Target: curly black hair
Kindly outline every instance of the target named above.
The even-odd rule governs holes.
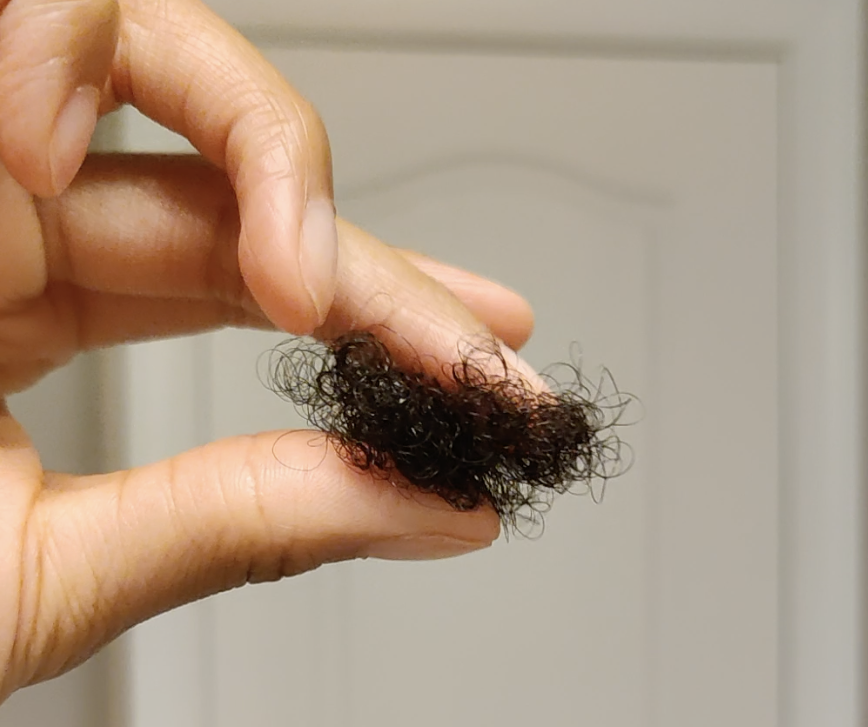
[[[518,530],[521,524],[541,524],[553,495],[575,490],[577,483],[593,495],[592,481],[605,481],[624,471],[624,445],[614,431],[633,397],[618,391],[606,372],[599,386],[590,385],[576,365],[567,366],[574,380],[541,393],[510,371],[498,347],[475,344],[461,355],[460,362],[444,369],[439,377],[420,366],[398,365],[385,345],[372,333],[354,332],[326,344],[300,339],[291,340],[271,351],[268,380],[271,389],[294,404],[312,426],[326,432],[344,461],[355,468],[398,481],[394,474],[423,491],[434,493],[458,510],[471,510],[486,502],[494,508],[507,530]]]

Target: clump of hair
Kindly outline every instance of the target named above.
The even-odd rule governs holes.
[[[301,339],[292,340],[272,351],[268,376],[271,389],[297,406],[310,425],[325,432],[345,462],[355,468],[397,481],[394,474],[422,491],[434,493],[458,510],[469,510],[489,502],[508,530],[517,530],[520,524],[540,525],[554,495],[579,490],[595,495],[594,482],[604,483],[624,470],[623,445],[615,431],[631,398],[617,390],[606,373],[598,386],[590,385],[576,365],[565,366],[573,380],[565,384],[552,383],[552,392],[539,393],[509,370],[499,349],[474,345],[437,377],[421,366],[398,365],[385,345],[371,333],[355,332],[325,344]],[[605,394],[602,382],[610,383],[612,391]]]

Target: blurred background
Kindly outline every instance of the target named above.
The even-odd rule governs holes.
[[[635,467],[609,485],[601,506],[582,496],[559,500],[539,541],[516,539],[467,558],[427,564],[343,563],[284,583],[244,588],[152,620],[70,675],[16,694],[0,711],[0,727],[306,725],[367,727],[520,724],[659,727],[857,724],[859,643],[857,562],[860,406],[855,379],[859,217],[860,35],[858,2],[667,0],[661,3],[456,0],[436,3],[332,0],[308,3],[213,1],[214,8],[241,28],[318,108],[331,134],[338,212],[393,244],[416,249],[510,285],[532,301],[538,324],[525,356],[539,368],[571,358],[578,344],[587,374],[608,366],[619,386],[640,396],[645,416],[622,434],[636,452]],[[301,425],[293,411],[261,385],[256,362],[282,335],[231,331],[85,356],[12,401],[12,410],[30,427],[49,467],[82,472],[145,463],[224,435]],[[187,143],[126,108],[102,122],[96,145],[101,150],[189,153]],[[844,635],[828,644],[829,622]],[[841,438],[816,437],[809,424]]]

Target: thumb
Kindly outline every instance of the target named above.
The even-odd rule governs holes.
[[[324,563],[355,558],[430,559],[461,554],[490,545],[499,533],[499,518],[489,509],[458,513],[439,500],[348,469],[321,433],[303,432],[271,433],[221,441],[159,463],[122,473],[51,481],[33,515],[27,551],[37,556],[25,558],[24,593],[18,623],[27,625],[16,640],[20,652],[39,660],[15,671],[23,676],[22,685],[48,678],[68,669],[127,628],[158,613],[209,594],[248,583],[271,580],[308,571]]]
[[[31,193],[45,197],[57,195],[67,187],[82,163],[97,121],[102,94],[106,86],[118,35],[119,13],[117,0],[0,0],[0,122],[0,159],[15,179]]]

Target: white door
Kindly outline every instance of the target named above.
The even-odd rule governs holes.
[[[484,2],[427,4],[386,17],[335,1],[291,10],[265,1],[225,10],[262,42],[268,56],[320,109],[333,141],[338,210],[391,243],[415,248],[507,283],[531,299],[539,321],[526,358],[541,367],[568,357],[577,341],[589,372],[602,363],[645,404],[643,422],[623,434],[637,452],[630,474],[610,483],[602,506],[582,497],[559,500],[539,541],[516,540],[463,559],[426,564],[368,562],[337,565],[281,584],[243,589],[149,623],[132,637],[128,716],[134,726],[175,724],[345,727],[519,724],[660,727],[856,724],[856,521],[845,517],[856,497],[859,410],[843,393],[857,380],[851,345],[855,329],[855,147],[856,69],[855,2],[802,4],[717,2],[667,3],[656,15],[637,2],[597,3],[597,16],[553,2],[510,4],[486,39]],[[175,381],[209,413],[165,446],[178,448],[199,439],[301,424],[291,411],[264,388],[256,376],[256,357],[283,338],[259,333],[225,332],[191,343],[137,348],[127,362],[129,377],[155,377],[148,362],[197,357]],[[133,403],[127,434],[139,459],[164,455],[149,437],[147,421],[160,421],[159,397]],[[175,143],[129,116],[125,145],[152,149]],[[345,19],[345,34],[323,34],[336,17]],[[847,636],[830,637],[823,627],[834,619]],[[189,386],[203,363],[209,371],[190,395]],[[824,98],[826,117],[807,101]],[[365,34],[389,29],[387,43]],[[559,41],[546,43],[542,34],[557,29]]]

